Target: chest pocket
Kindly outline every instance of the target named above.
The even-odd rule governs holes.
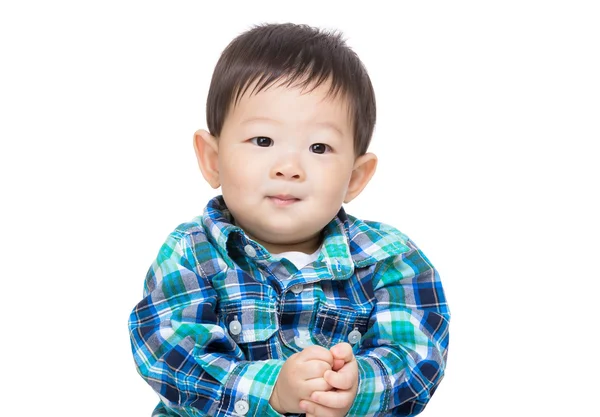
[[[329,348],[339,343],[345,342],[349,343],[355,347],[360,346],[360,340],[363,334],[366,332],[369,318],[367,314],[363,314],[352,310],[331,308],[325,305],[321,305],[316,314],[315,321],[315,325],[313,329],[313,336],[317,341],[319,345]]]
[[[275,302],[259,300],[242,300],[240,301],[231,301],[222,305],[219,313],[220,321],[233,340],[237,343],[245,344],[266,341],[279,329]]]

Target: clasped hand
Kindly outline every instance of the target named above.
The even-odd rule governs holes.
[[[319,346],[310,346],[288,358],[283,366],[274,388],[270,401],[271,406],[279,413],[306,413],[306,417],[332,417],[345,416],[352,405],[356,396],[358,385],[358,367],[351,346],[347,343],[340,343],[329,350]]]

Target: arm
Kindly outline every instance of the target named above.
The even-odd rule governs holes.
[[[283,364],[282,360],[246,361],[243,352],[220,325],[216,312],[217,294],[196,260],[196,253],[202,252],[185,232],[175,231],[167,239],[147,275],[143,300],[134,308],[129,320],[129,326],[133,353],[138,372],[160,396],[165,405],[176,410],[181,415],[233,415],[246,405],[248,416],[260,415],[269,416],[280,415],[268,404],[275,382]]]
[[[347,342],[336,345],[331,350],[334,360],[333,369],[325,373],[324,378],[334,389],[327,392],[314,392],[308,401],[302,401],[301,406],[309,416],[324,417],[385,415],[414,416],[423,410],[442,378],[447,354],[449,313],[438,275],[424,255],[409,240],[407,252],[384,261],[375,272],[372,281],[376,300],[368,331],[363,335],[360,346],[355,344],[355,356]]]
[[[359,384],[357,396],[348,414],[352,416],[371,416],[382,412],[402,416],[414,416],[422,411],[443,377],[447,355],[449,319],[450,315],[439,276],[423,253],[409,240],[407,244],[409,251],[383,261],[372,277],[376,302],[367,331],[363,336],[359,348],[355,353],[359,371]]]

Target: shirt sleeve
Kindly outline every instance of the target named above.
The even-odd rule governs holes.
[[[217,295],[210,282],[203,274],[192,243],[187,234],[175,230],[161,248],[146,277],[143,300],[135,307],[130,316],[129,326],[133,355],[138,372],[159,395],[163,403],[179,415],[186,416],[218,415],[223,416],[280,416],[268,403],[276,380],[283,364],[282,360],[246,361],[242,351],[220,324],[216,313]]]
[[[425,407],[444,375],[449,337],[449,326],[450,314],[438,274],[424,254],[409,240],[406,245],[411,249],[406,253],[389,258],[380,265],[373,278],[374,293],[377,301],[369,323],[369,328],[362,338],[360,350],[355,353],[359,370],[359,383],[358,394],[348,415],[357,416],[389,415],[412,416],[419,414]]]

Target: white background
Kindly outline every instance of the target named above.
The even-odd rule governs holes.
[[[1,221],[2,415],[149,416],[158,398],[135,372],[127,330],[128,313],[141,298],[144,275],[167,234],[178,224],[199,214],[214,191],[202,180],[192,149],[192,132],[205,126],[204,105],[211,74],[222,48],[234,37],[256,23],[291,21],[342,30],[369,70],[378,98],[378,120],[371,150],[379,155],[381,165],[367,190],[346,209],[355,216],[391,223],[412,237],[439,269],[452,310],[451,341],[447,375],[422,416],[598,415],[598,297],[598,199],[600,119],[600,12],[593,1],[401,2],[395,6],[378,6],[376,2],[272,2],[108,1],[3,2],[0,8],[0,119]]]

